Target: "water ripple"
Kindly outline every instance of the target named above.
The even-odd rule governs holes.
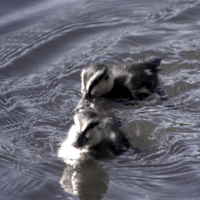
[[[1,129],[0,146],[1,182],[0,187],[1,195],[5,200],[38,199],[95,199],[195,199],[199,199],[199,160],[200,156],[199,139],[199,109],[200,105],[199,70],[199,2],[182,0],[176,1],[167,0],[163,2],[156,0],[149,2],[145,0],[135,1],[126,0],[123,4],[117,0],[92,2],[87,0],[81,2],[60,0],[56,2],[50,0],[23,4],[18,1],[12,3],[18,7],[9,7],[3,4],[6,9],[1,12],[0,55],[0,125]],[[160,86],[165,92],[169,100],[163,103],[156,94],[141,102],[133,101],[114,102],[103,98],[95,102],[94,107],[98,110],[101,117],[114,116],[119,117],[122,122],[122,127],[133,147],[121,155],[109,160],[95,161],[92,165],[74,166],[70,168],[57,158],[57,149],[73,122],[74,109],[80,97],[80,74],[83,65],[92,62],[103,62],[113,64],[142,59],[150,56],[158,56],[163,58],[160,68],[163,70],[159,72]]]

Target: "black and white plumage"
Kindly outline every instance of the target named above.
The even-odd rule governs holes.
[[[158,66],[160,65],[161,59],[156,57],[148,60],[129,63],[124,64],[111,67],[108,67],[107,65],[99,63],[95,64],[90,64],[83,68],[81,75],[81,89],[82,97],[77,107],[78,108],[83,108],[89,106],[89,105],[93,98],[97,98],[102,96],[110,98],[118,98],[122,97],[134,99],[141,100],[145,98],[155,92],[163,94],[161,90],[157,89],[158,81],[158,77],[157,72],[159,71]]]
[[[85,158],[89,157],[90,158],[104,158],[116,155],[130,147],[129,141],[127,140],[123,131],[118,127],[116,122],[112,118],[108,118],[101,122],[98,115],[96,112],[89,110],[85,110],[78,113],[74,116],[74,123],[68,133],[67,137],[61,145],[61,146],[57,155],[65,160]]]

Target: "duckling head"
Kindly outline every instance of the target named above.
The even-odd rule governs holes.
[[[106,94],[110,92],[112,89],[114,85],[113,75],[112,74],[107,66],[99,63],[100,64],[91,64],[85,67],[82,71],[81,76],[81,80],[82,84],[81,89],[82,97],[77,107],[77,108],[81,109],[80,108],[88,107],[91,102],[93,98],[97,98]]]
[[[100,124],[100,120],[96,112],[90,110],[86,110],[81,112],[80,112],[75,115],[74,118],[75,125],[76,129],[77,136],[75,140],[72,145],[76,148],[84,149],[88,149],[91,147],[95,146],[101,142],[103,134],[102,131]]]

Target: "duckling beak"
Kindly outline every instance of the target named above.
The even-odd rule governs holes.
[[[83,109],[87,107],[88,107],[91,102],[91,94],[90,96],[89,92],[84,92],[86,93],[83,93],[82,97],[78,103],[77,108],[76,106],[76,111]]]
[[[74,146],[76,148],[80,148],[84,146],[86,142],[86,139],[85,134],[80,134],[76,139],[76,141],[71,145]]]

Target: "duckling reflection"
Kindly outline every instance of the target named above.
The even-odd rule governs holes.
[[[95,111],[89,110],[84,110],[74,115],[74,123],[68,133],[67,137],[61,145],[60,150],[59,148],[58,156],[64,159],[68,163],[69,160],[77,159],[94,158],[106,158],[111,156],[116,155],[129,148],[130,146],[129,142],[125,136],[124,132],[120,129],[116,123],[113,118],[107,118],[101,122],[98,115]]]
[[[98,200],[102,199],[108,188],[108,176],[105,170],[97,163],[92,160],[89,161],[91,162],[83,162],[79,165],[77,165],[74,167],[68,165],[65,169],[63,173],[63,175],[60,181],[61,186],[63,187],[65,191],[72,194],[77,196],[81,199],[94,200]]]
[[[161,58],[154,58],[143,61],[140,61],[132,63],[127,63],[122,65],[118,65],[113,67],[109,67],[104,64],[99,63],[97,64],[91,64],[83,68],[81,75],[82,89],[81,87],[82,98],[78,104],[77,109],[82,109],[88,106],[94,98],[98,98],[102,96],[110,98],[116,98],[123,97],[132,99],[141,100],[156,92],[163,98],[164,94],[161,88],[157,88],[158,82],[158,77],[157,72],[159,71],[158,67],[161,61]]]

